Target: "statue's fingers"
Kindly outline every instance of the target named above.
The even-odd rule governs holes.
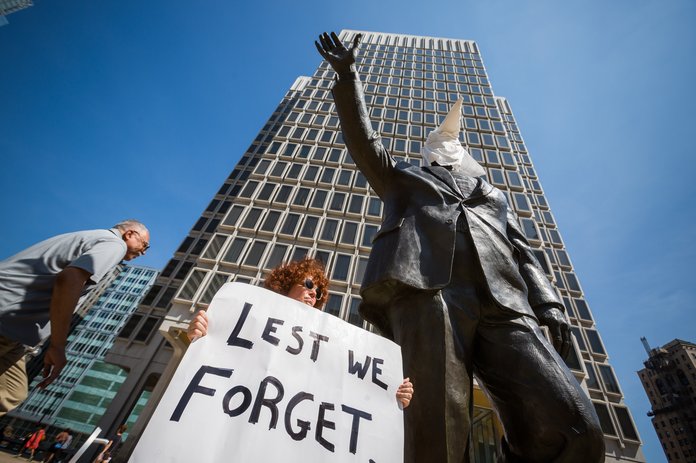
[[[335,32],[331,32],[331,37],[336,48],[345,48],[343,45],[343,44]]]
[[[362,38],[362,34],[357,34],[353,41],[353,46],[351,46],[355,49],[357,49]]]
[[[325,31],[319,38],[322,46],[326,52],[330,51],[334,48],[330,38],[328,34]]]
[[[326,53],[320,44],[316,41],[315,40],[315,45],[319,53],[324,59],[328,61],[328,58]]]

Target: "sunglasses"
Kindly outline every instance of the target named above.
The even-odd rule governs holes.
[[[323,292],[322,288],[317,285],[315,285],[313,281],[309,278],[308,278],[304,280],[303,285],[306,289],[310,290],[315,289],[316,299],[318,300],[322,299],[323,293]]]

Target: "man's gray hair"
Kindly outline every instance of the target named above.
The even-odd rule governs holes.
[[[134,230],[140,233],[149,233],[148,229],[144,224],[139,221],[132,219],[127,219],[115,224],[113,228],[116,228],[123,232],[130,230]]]

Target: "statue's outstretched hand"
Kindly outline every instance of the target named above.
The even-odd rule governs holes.
[[[319,36],[319,42],[315,41],[315,45],[318,51],[321,55],[332,67],[339,76],[344,76],[350,73],[351,67],[355,62],[358,46],[362,36],[361,34],[357,34],[353,41],[352,46],[348,49],[344,46],[337,35],[332,31],[330,35],[325,32]]]
[[[569,327],[568,323],[562,311],[555,307],[546,307],[537,311],[537,316],[541,325],[548,327],[553,345],[553,346],[563,359],[567,358],[571,348],[572,344]]]

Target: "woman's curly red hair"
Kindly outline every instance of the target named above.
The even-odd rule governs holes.
[[[313,282],[321,291],[322,297],[317,299],[314,305],[315,308],[321,309],[328,298],[328,289],[329,281],[325,274],[325,267],[323,263],[316,259],[305,257],[303,259],[280,265],[271,271],[266,279],[264,284],[267,289],[282,295],[288,295],[293,286],[303,283],[306,277],[311,277]]]

